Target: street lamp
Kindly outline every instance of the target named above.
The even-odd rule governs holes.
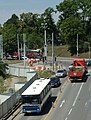
[[[54,70],[54,35],[52,31],[52,62],[53,72]]]
[[[25,57],[26,51],[25,47],[26,49],[26,43],[25,45],[26,41],[26,34],[23,33],[23,37],[24,45],[24,67],[26,66]]]
[[[78,33],[77,35],[77,58],[78,56]]]
[[[46,33],[46,29],[45,27],[44,33],[44,37],[45,43],[44,47],[45,53],[45,58],[47,61],[47,46]]]
[[[17,34],[17,39],[18,51],[18,58],[20,61],[20,55],[19,44],[19,34]]]
[[[0,57],[3,61],[3,39],[1,34],[0,37]]]
[[[90,42],[89,44],[89,60],[90,58]]]
[[[43,22],[45,23],[40,24],[43,26],[44,30],[44,53],[45,59],[47,62],[47,45],[46,32],[46,27],[47,23]]]

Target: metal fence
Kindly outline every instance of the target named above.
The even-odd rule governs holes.
[[[30,72],[30,68],[18,67],[13,66],[9,66],[9,70],[8,68],[7,73],[11,74],[12,75],[19,76],[23,76],[27,77],[27,72]]]

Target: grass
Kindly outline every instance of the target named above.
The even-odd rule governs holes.
[[[77,57],[77,55],[75,55],[71,56],[71,54],[69,50],[69,46],[67,45],[64,45],[60,46],[54,46],[54,56],[59,57]],[[78,56],[78,57],[83,58],[89,58],[89,52],[84,52],[86,53],[80,53]],[[50,44],[48,47],[48,56],[52,56],[52,46]]]
[[[54,46],[54,56],[59,57],[76,57],[78,56],[76,55],[71,56],[71,54],[69,50],[69,46],[67,45],[61,45],[59,46]],[[24,61],[22,60],[4,60],[5,63],[10,64],[20,63]],[[82,58],[89,58],[89,52],[87,52],[79,54],[78,58],[79,57]],[[48,56],[52,56],[52,46],[50,45],[48,45]]]
[[[21,63],[23,61],[21,60],[4,60],[4,62],[8,64],[12,64]]]
[[[53,75],[55,75],[55,72],[54,72],[50,70],[46,70],[44,71],[38,71],[38,78],[49,78]]]

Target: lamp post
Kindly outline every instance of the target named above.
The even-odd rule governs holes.
[[[47,62],[47,46],[46,33],[46,27],[47,23],[45,23],[45,19],[44,18],[44,23],[40,24],[43,26],[44,30],[44,50],[45,62]]]
[[[19,44],[19,34],[17,34],[17,39],[18,51],[18,58],[20,61],[20,55]]]
[[[53,72],[54,70],[54,35],[52,31],[52,62]]]
[[[23,33],[23,37],[24,45],[24,67],[26,67],[25,58],[25,56],[26,52],[25,54],[26,50],[25,51],[26,44],[25,46],[26,40],[26,34]]]
[[[78,33],[77,35],[77,58],[78,56]]]
[[[3,61],[3,39],[1,34],[0,37],[0,57]]]
[[[89,60],[90,58],[90,42],[89,44]]]
[[[46,29],[45,27],[44,33],[44,37],[45,43],[44,47],[45,53],[45,59],[47,62],[47,47],[46,34]]]

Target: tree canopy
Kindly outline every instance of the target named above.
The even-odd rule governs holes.
[[[6,70],[8,69],[8,64],[3,62],[3,61],[0,60],[0,77],[1,75],[4,79],[5,78],[7,73],[6,74]]]
[[[77,44],[76,46],[77,40],[77,36],[78,34],[79,44],[79,52],[83,52],[89,49],[86,48],[88,47],[84,47],[86,42],[91,43],[91,1],[89,0],[64,0],[64,1],[54,6],[57,6],[56,7],[55,11],[53,8],[49,7],[45,10],[43,14],[29,12],[27,13],[21,13],[19,17],[14,14],[11,17],[11,18],[6,21],[3,25],[3,27],[0,26],[0,34],[4,35],[3,36],[3,40],[4,50],[6,53],[11,53],[15,51],[17,51],[17,34],[19,34],[20,47],[22,44],[23,46],[23,33],[26,33],[26,43],[27,47],[31,49],[32,48],[36,49],[39,48],[43,48],[44,46],[44,31],[46,28],[47,36],[47,40],[52,38],[52,31],[54,34],[54,39],[56,42],[56,44],[60,44],[58,42],[59,39],[62,43],[68,44],[70,46],[69,50],[71,51],[72,55],[75,54],[76,54]],[[53,14],[57,14],[55,13],[59,13],[58,19],[57,23],[55,23],[53,18]]]

